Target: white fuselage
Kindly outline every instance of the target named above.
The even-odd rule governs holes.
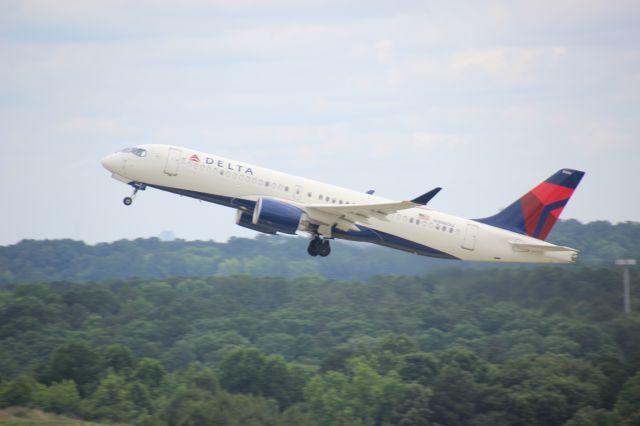
[[[382,203],[392,201],[380,197],[308,179],[186,148],[151,144],[137,147],[146,150],[146,156],[142,157],[126,152],[113,153],[101,162],[112,173],[114,178],[128,184],[135,183],[194,197],[245,210],[241,201],[255,202],[259,197],[269,197],[295,206],[359,204]],[[372,242],[423,255],[478,261],[545,263],[569,263],[575,261],[576,251],[528,251],[514,249],[512,242],[554,246],[531,237],[475,221],[454,216],[420,206],[399,211],[382,218],[369,218],[365,227],[388,238]],[[369,241],[328,227],[320,227],[320,231],[325,238],[342,238]],[[309,231],[306,227],[310,224],[303,220],[300,226],[300,231]]]

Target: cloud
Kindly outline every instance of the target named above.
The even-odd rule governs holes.
[[[461,148],[469,142],[463,137],[459,135],[428,132],[421,131],[423,132],[417,132],[412,135],[412,146],[423,149],[423,147],[432,151],[439,149],[446,148],[450,149],[453,148]]]
[[[563,47],[533,48],[506,48],[502,47],[489,49],[473,49],[454,54],[450,57],[446,68],[457,74],[483,73],[497,79],[513,81],[520,81],[532,78],[534,69],[541,63],[555,60],[567,55],[567,48]]]
[[[79,206],[73,193],[64,207],[80,211],[88,205],[98,205],[111,185],[97,162],[101,155],[135,143],[165,143],[192,147],[322,180],[367,188],[375,181],[390,194],[423,190],[423,178],[463,189],[476,184],[469,176],[482,176],[487,183],[502,179],[506,164],[519,164],[512,188],[539,178],[539,171],[569,166],[602,171],[599,186],[606,189],[610,202],[600,202],[601,194],[586,187],[581,192],[581,219],[637,219],[638,206],[625,183],[640,181],[634,159],[640,155],[638,113],[640,101],[640,1],[565,0],[536,2],[466,2],[295,0],[193,0],[89,1],[7,0],[0,15],[0,138],[7,153],[2,173],[9,177],[21,173],[17,159],[29,154],[36,162],[26,184],[35,191],[32,197],[8,207],[7,214],[19,225],[24,211],[49,212],[50,195],[66,186],[51,187],[42,177],[52,155],[88,163],[82,183],[94,189]],[[73,220],[62,214],[33,217],[45,228],[62,236],[59,227]],[[91,240],[113,239],[114,229],[92,226],[95,213],[82,226]],[[504,200],[478,186],[471,191],[483,195],[478,204],[501,206]],[[450,198],[450,208],[463,212],[468,199]],[[7,177],[1,189],[16,198],[21,196]],[[229,226],[211,226],[211,236],[234,232]],[[118,199],[125,188],[115,185],[112,190]],[[627,199],[630,206],[617,206],[618,199]],[[168,229],[154,216],[158,229]],[[20,238],[16,231],[3,240]],[[75,180],[78,173],[59,176]]]
[[[120,124],[116,120],[110,119],[82,118],[72,118],[62,123],[61,129],[66,132],[81,133],[92,133],[96,132],[105,133],[124,133],[130,130]]]
[[[393,43],[389,40],[379,40],[375,45],[376,57],[379,62],[384,63],[388,63],[390,59],[393,47]]]

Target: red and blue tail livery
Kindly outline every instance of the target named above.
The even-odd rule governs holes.
[[[542,240],[546,239],[572,195],[585,173],[581,171],[569,169],[562,169],[537,186],[499,213],[490,217],[477,220],[479,221],[494,226],[523,234]]]

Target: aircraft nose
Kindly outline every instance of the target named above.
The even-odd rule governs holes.
[[[117,163],[117,154],[111,154],[101,159],[101,163],[105,169],[112,172],[115,170]]]

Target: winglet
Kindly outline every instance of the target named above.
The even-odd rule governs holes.
[[[438,187],[412,200],[411,201],[416,204],[425,205],[434,197],[435,197],[442,188]]]

